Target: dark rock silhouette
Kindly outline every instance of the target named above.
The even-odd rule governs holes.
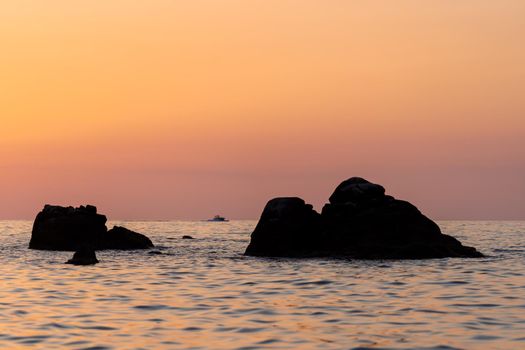
[[[65,263],[67,264],[80,265],[91,265],[96,264],[99,262],[93,249],[85,247],[83,247],[74,253],[73,258],[69,260]]]
[[[371,183],[362,178],[357,177],[353,177],[339,184],[332,195],[330,196],[329,201],[332,204],[345,204],[351,202],[355,203],[367,200],[382,199],[385,195],[385,190],[383,186]]]
[[[184,239],[195,239],[193,237],[188,235],[185,235],[181,238]]]
[[[135,232],[123,227],[115,226],[108,231],[101,243],[101,249],[119,249],[124,250],[141,249],[154,247],[152,241],[146,236],[142,234]]]
[[[425,216],[414,206],[408,202],[396,199],[385,194],[385,188],[361,178],[355,177],[345,181],[338,186],[323,209],[321,216],[300,198],[277,198],[269,201],[251,237],[251,241],[246,251],[245,255],[298,257],[305,256],[337,256],[364,259],[413,259],[455,257],[479,257],[483,256],[475,248],[464,246],[455,238],[441,233],[439,226]]]
[[[104,215],[97,214],[96,208],[92,206],[81,206],[77,208],[46,205],[42,211],[37,216],[34,223],[29,248],[49,250],[69,250],[74,251],[86,246],[98,247],[103,236],[108,232],[105,224],[107,220]]]
[[[115,227],[108,231],[106,225],[107,217],[97,213],[96,207],[92,206],[80,206],[79,208],[45,205],[44,209],[38,214],[34,222],[29,248],[33,249],[75,251],[85,247],[92,247],[96,250],[107,249],[143,249],[153,247],[152,241],[144,235],[119,227]]]
[[[269,201],[265,207],[261,217],[254,231],[251,236],[251,242],[247,249],[245,254],[256,256],[285,256],[308,255],[315,254],[315,249],[320,238],[321,232],[321,216],[313,210],[313,207],[300,198],[294,197],[286,197],[282,198],[275,198]]]

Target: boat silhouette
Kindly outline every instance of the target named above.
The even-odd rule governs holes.
[[[205,221],[212,222],[227,222],[230,221],[225,218],[219,215],[216,215],[212,218]]]

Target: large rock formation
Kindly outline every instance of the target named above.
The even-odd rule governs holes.
[[[338,186],[323,209],[320,215],[300,198],[276,198],[268,202],[257,226],[252,234],[250,243],[245,254],[257,256],[286,256],[290,257],[313,256],[337,256],[364,259],[381,259],[385,258],[408,259],[455,257],[478,257],[483,256],[476,249],[462,245],[459,241],[452,237],[441,233],[439,226],[425,216],[414,206],[408,202],[396,199],[385,194],[385,188],[361,178],[355,177],[345,181]]]
[[[38,214],[34,222],[29,248],[33,249],[75,251],[85,247],[91,247],[96,250],[107,249],[143,249],[153,247],[153,244],[149,238],[141,234],[119,227],[115,227],[108,231],[106,225],[107,217],[97,213],[96,207],[89,205],[76,208],[46,205],[42,211]]]

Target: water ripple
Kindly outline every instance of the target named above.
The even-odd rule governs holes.
[[[27,250],[27,243],[31,229],[31,221],[0,222],[0,277],[0,348],[69,349],[260,349],[265,348],[310,349],[403,349],[446,350],[480,348],[487,349],[525,349],[525,306],[522,296],[525,289],[525,222],[442,222],[442,230],[493,256],[482,259],[438,259],[419,261],[368,261],[333,259],[265,259],[241,256],[255,221],[234,221],[218,225],[198,222],[139,222],[117,223],[148,234],[158,246],[153,251],[105,251],[96,253],[101,263],[92,268],[83,269],[63,264],[72,253]],[[183,240],[182,235],[192,235],[195,240]]]

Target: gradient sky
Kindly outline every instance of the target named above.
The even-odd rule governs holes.
[[[68,205],[92,203],[113,219],[203,219],[219,213],[232,218],[257,218],[267,200],[276,196],[300,196],[320,209],[338,183],[351,176],[361,176],[385,186],[390,194],[412,202],[434,219],[525,219],[525,1],[448,0],[424,1],[284,1],[209,1],[125,0],[120,1],[20,0],[0,3],[0,219],[32,218],[45,203]]]

